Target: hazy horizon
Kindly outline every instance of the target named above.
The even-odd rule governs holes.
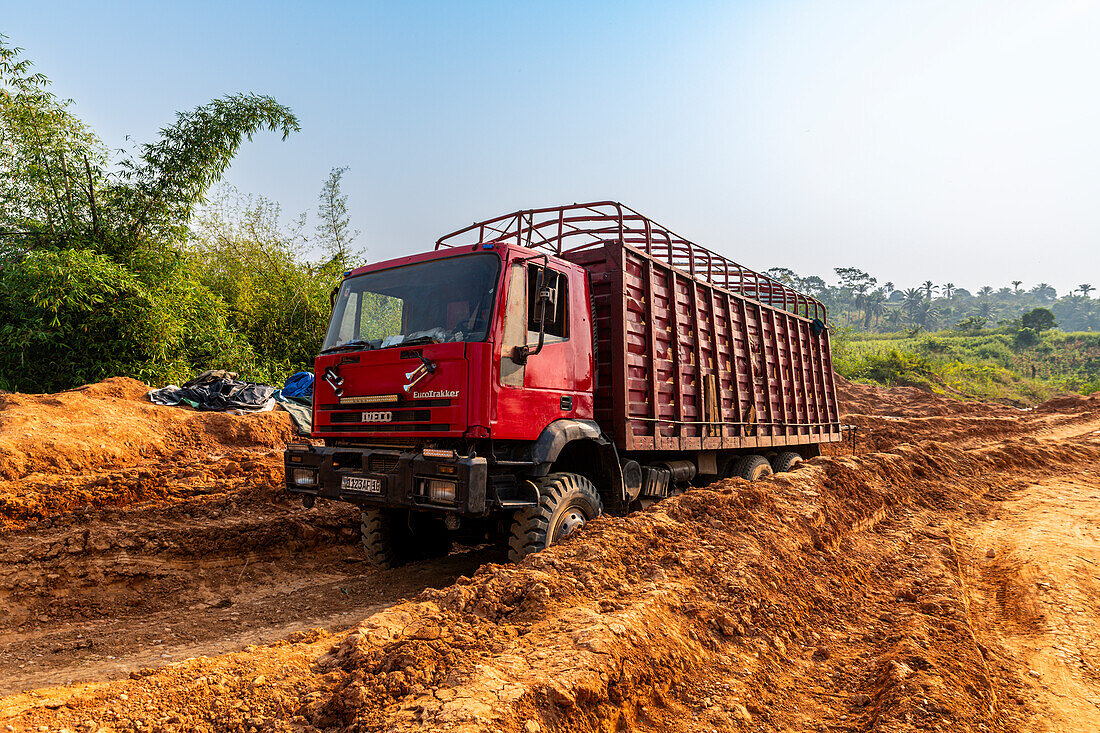
[[[552,8],[497,3],[317,4],[191,3],[185,13],[149,3],[7,3],[0,28],[111,148],[150,140],[177,112],[237,90],[269,94],[295,110],[303,129],[284,142],[267,133],[244,145],[226,178],[230,185],[278,201],[289,216],[313,207],[330,167],[350,166],[344,183],[354,224],[372,261],[429,248],[438,236],[482,218],[518,209],[589,200],[617,199],[692,239],[757,270],[779,265],[832,280],[833,267],[855,266],[900,286],[949,281],[969,289],[1050,282],[1062,296],[1085,281],[1099,285],[1100,111],[1093,76],[1100,63],[1100,9],[1095,2],[863,2],[557,4]]]

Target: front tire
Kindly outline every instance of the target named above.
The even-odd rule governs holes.
[[[408,561],[430,559],[446,556],[451,551],[452,539],[441,518],[399,510],[375,509],[364,509],[361,514],[361,540],[368,564],[373,567],[384,569],[396,567]]]
[[[367,564],[375,568],[386,569],[395,567],[400,561],[397,544],[395,540],[396,528],[393,513],[382,509],[364,509],[361,513],[361,541],[366,558]]]
[[[510,533],[508,557],[510,562],[519,562],[525,557],[560,541],[602,513],[602,503],[596,488],[585,476],[569,473],[552,473],[537,481],[540,497],[538,506],[517,511],[514,516]]]

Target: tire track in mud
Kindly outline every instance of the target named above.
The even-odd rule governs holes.
[[[430,586],[444,585],[496,555],[470,551],[399,572],[378,572],[365,567],[358,546],[358,512],[348,504],[324,503],[309,511],[281,496],[281,462],[269,455],[204,474],[174,464],[170,473],[155,479],[172,486],[152,499],[120,506],[92,507],[39,520],[23,530],[4,533],[0,563],[0,695],[43,685],[89,681],[204,653],[225,653],[315,627],[331,631],[351,626],[365,615]]]

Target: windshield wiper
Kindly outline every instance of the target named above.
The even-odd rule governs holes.
[[[394,346],[405,346],[435,343],[440,343],[439,339],[438,339],[433,336],[422,336],[407,341],[403,341],[398,344],[394,344]]]
[[[361,339],[356,339],[330,347],[321,351],[320,354],[325,354],[356,347],[365,346],[369,350],[374,348],[371,344],[369,340]]]

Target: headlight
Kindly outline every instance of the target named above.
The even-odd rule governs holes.
[[[290,479],[293,484],[300,486],[316,485],[317,481],[317,474],[314,470],[302,468],[293,468],[290,472]]]
[[[454,503],[456,492],[457,482],[439,479],[427,479],[428,496],[431,502],[444,503]]]

